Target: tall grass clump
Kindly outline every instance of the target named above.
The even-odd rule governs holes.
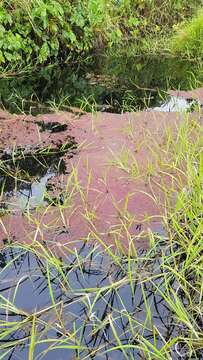
[[[183,127],[179,129],[178,140],[174,158],[178,167],[182,161],[184,165],[185,187],[178,193],[175,210],[168,216],[168,221],[171,249],[171,257],[166,257],[163,266],[168,273],[168,290],[166,297],[167,303],[174,309],[176,320],[180,324],[180,334],[182,338],[181,342],[183,346],[179,355],[185,358],[192,358],[196,352],[196,358],[201,358],[202,354],[198,352],[203,348],[203,339],[202,334],[203,326],[202,322],[203,310],[202,302],[203,290],[202,277],[203,279],[203,219],[202,209],[203,199],[203,139],[202,126],[194,122],[190,118],[190,123],[186,122]],[[175,288],[171,287],[169,279],[174,279],[176,284]]]
[[[181,55],[186,57],[195,59],[196,58],[203,58],[203,10],[199,10],[198,14],[189,21],[178,27],[177,32],[173,37],[171,41],[171,49],[173,53],[177,54],[181,54]]]

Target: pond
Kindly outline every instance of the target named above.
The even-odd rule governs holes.
[[[95,57],[95,62],[87,67],[84,66],[73,68],[66,66],[50,66],[31,73],[16,77],[9,77],[0,79],[0,105],[14,113],[25,113],[34,115],[51,112],[58,109],[71,111],[71,107],[79,107],[86,111],[104,111],[118,113],[125,111],[144,109],[156,106],[167,97],[166,92],[169,88],[182,89],[189,89],[194,86],[197,87],[197,83],[202,81],[203,77],[202,65],[177,58],[151,57],[136,57],[132,54],[121,53],[115,53],[109,57]]]
[[[12,242],[11,238],[5,236],[0,255],[0,359],[9,360],[43,359],[48,360],[79,360],[92,359],[96,360],[139,359],[170,359],[174,360],[203,359],[203,354],[198,342],[195,349],[189,349],[186,341],[188,330],[183,318],[177,316],[179,309],[176,294],[184,307],[188,307],[189,299],[171,270],[181,265],[185,258],[175,241],[171,246],[165,229],[161,224],[159,232],[153,232],[155,245],[149,250],[138,249],[135,257],[113,250],[109,244],[105,250],[95,241],[80,241],[80,247],[69,249],[54,237],[54,225],[58,226],[55,219],[44,224],[46,229],[51,228],[48,237],[50,244],[56,243],[58,251],[54,254],[44,239],[29,245]],[[61,174],[67,181],[70,173],[68,160],[80,151],[76,138],[68,134],[69,123],[55,117],[55,111],[60,110],[74,113],[76,122],[86,111],[119,113],[140,110],[168,112],[193,111],[201,102],[166,95],[169,88],[188,89],[195,85],[194,81],[202,81],[202,66],[177,58],[144,57],[140,58],[116,52],[104,58],[97,58],[92,66],[73,69],[63,66],[52,66],[16,77],[9,77],[0,79],[0,106],[12,113],[29,114],[36,117],[29,119],[29,127],[34,124],[33,134],[46,135],[50,146],[34,145],[4,147],[0,145],[0,221],[6,217],[9,223],[17,213],[14,226],[20,227],[21,219],[24,228],[25,213],[31,219],[31,212],[41,207],[46,214],[46,207],[58,208],[62,221],[59,230],[67,244],[71,231],[63,225],[64,215],[62,209],[64,202],[63,194],[68,193],[67,188],[60,189],[58,182]],[[89,134],[93,134],[96,138],[93,150],[93,159],[97,143],[100,152],[104,153],[108,133],[111,146],[111,132],[102,125],[95,136],[91,123]],[[86,136],[86,125],[90,126],[91,118],[85,117],[83,127],[79,123],[79,129]],[[94,217],[94,212],[84,214],[76,220],[76,228],[83,226],[82,220],[88,215]],[[202,317],[195,317],[194,328],[197,333],[202,326]],[[51,113],[51,121],[36,115]],[[113,204],[107,187],[103,196],[110,196],[107,204]],[[51,186],[55,187],[57,198],[51,197]],[[58,146],[56,140],[62,133],[64,137]],[[115,191],[125,186],[115,183]],[[76,193],[85,194],[75,185]],[[36,233],[43,231],[38,227],[36,219]],[[103,185],[99,171],[99,186]],[[97,163],[101,163],[101,157],[99,152]],[[103,216],[102,221],[106,219],[106,213],[102,212]],[[119,134],[114,129],[113,136]],[[101,136],[103,130],[107,137]],[[157,356],[159,349],[162,357]],[[25,124],[29,117],[25,117]],[[142,192],[146,192],[146,186]]]

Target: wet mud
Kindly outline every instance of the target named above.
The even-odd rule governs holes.
[[[15,206],[6,211],[6,204],[2,191],[1,200],[2,205],[0,223],[0,240],[5,239],[30,242],[34,239],[46,242],[58,248],[62,243],[74,247],[76,243],[86,239],[97,240],[108,245],[116,244],[122,248],[128,248],[130,235],[135,246],[144,248],[148,246],[149,240],[149,230],[155,233],[163,232],[163,221],[167,198],[165,189],[169,190],[175,197],[176,191],[184,184],[184,179],[181,174],[175,174],[178,181],[174,181],[173,171],[164,174],[160,166],[160,159],[164,159],[165,154],[164,149],[167,139],[167,133],[170,129],[173,138],[177,133],[177,127],[185,118],[182,113],[172,112],[160,112],[152,110],[134,113],[114,114],[102,112],[94,114],[84,114],[79,117],[69,112],[62,112],[35,116],[27,115],[12,115],[4,111],[0,112],[1,168],[7,160],[11,171],[15,168],[22,170],[32,178],[29,184],[33,193],[37,183],[41,187],[39,204],[36,200],[33,206],[20,208]],[[43,148],[57,154],[50,156],[51,162],[46,164],[44,172],[35,171],[33,165],[29,163],[29,154],[25,162],[28,167],[24,170],[22,160],[13,160],[13,154],[23,148],[34,154],[34,159],[40,151],[44,162]],[[11,181],[12,202],[19,191],[18,180]],[[75,148],[58,155],[59,151],[71,141],[78,145]],[[187,116],[202,122],[201,113],[195,113]],[[157,156],[151,155],[156,147]]]
[[[46,122],[46,123],[42,121],[37,121],[36,123],[39,127],[41,132],[47,131],[51,133],[56,133],[61,132],[67,130],[68,125],[66,124],[61,124],[57,122]]]
[[[203,87],[188,91],[178,90],[170,90],[169,93],[170,95],[175,96],[177,96],[188,100],[192,99],[193,101],[194,99],[199,101],[202,107],[203,105]]]

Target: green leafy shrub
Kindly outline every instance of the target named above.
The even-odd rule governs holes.
[[[63,62],[73,60],[79,55],[83,57],[87,54],[93,51],[99,51],[106,47],[122,43],[129,40],[139,44],[141,42],[166,32],[176,23],[192,13],[194,9],[202,0],[191,1],[181,0],[176,1],[172,0],[165,1],[155,0],[0,0],[0,70],[11,68],[18,68],[34,64],[45,64],[57,61]]]
[[[16,1],[10,1],[8,6],[4,0],[2,3],[0,9],[1,30],[0,35],[0,57],[1,65],[9,62],[27,64],[31,61],[35,61],[39,63],[44,63],[49,59],[59,57],[67,54],[69,49],[77,52],[90,46],[90,42],[87,31],[81,29],[85,26],[85,18],[76,18],[73,9],[68,1],[63,3],[58,1],[52,0],[47,1],[43,0],[34,1],[24,2],[19,3]]]
[[[57,59],[65,61],[70,55],[72,57],[90,50],[94,47],[100,35],[102,34],[102,41],[107,40],[110,32],[114,32],[110,16],[106,16],[108,12],[108,7],[105,0],[100,2],[93,0],[84,1],[52,0],[13,0],[9,1],[3,0],[0,3],[0,66],[4,67],[11,63],[14,65],[25,65],[31,62],[43,64]]]

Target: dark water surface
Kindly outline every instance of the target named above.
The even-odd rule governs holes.
[[[177,58],[163,58],[150,56],[144,57],[136,57],[131,54],[118,54],[116,53],[109,58],[95,58],[95,63],[90,67],[73,69],[67,66],[50,66],[31,73],[24,74],[23,76],[4,78],[0,79],[0,107],[4,107],[13,113],[24,113],[36,115],[40,113],[47,113],[58,109],[70,110],[69,106],[76,106],[88,111],[97,110],[117,113],[124,111],[142,109],[155,106],[166,97],[166,91],[170,88],[174,88],[189,89],[198,85],[198,79],[203,81],[203,71],[201,66],[197,64]]]
[[[153,281],[140,281],[148,276],[159,274],[161,262],[157,252],[151,259],[132,263],[132,273],[134,279],[131,284],[127,275],[128,263],[123,257],[122,267],[113,264],[112,259],[105,255],[101,249],[89,245],[82,247],[78,254],[68,255],[62,266],[63,274],[49,262],[31,252],[15,247],[5,249],[1,252],[0,263],[0,291],[1,301],[0,322],[6,321],[10,323],[10,331],[0,344],[6,346],[7,350],[0,350],[0,355],[10,352],[3,358],[7,360],[28,360],[29,344],[28,338],[31,332],[32,321],[27,323],[12,331],[12,322],[23,322],[25,318],[23,312],[32,314],[36,312],[36,345],[33,359],[58,360],[77,359],[127,359],[120,350],[115,350],[105,354],[106,351],[118,345],[114,332],[109,319],[111,319],[121,343],[125,345],[138,345],[139,334],[158,348],[162,347],[164,342],[176,336],[180,330],[171,311],[161,295],[156,290],[157,285],[164,292],[164,282],[162,276]],[[142,359],[141,352],[131,347],[125,351],[128,359]],[[84,350],[54,349],[59,340],[61,346],[79,344],[84,346]],[[8,310],[6,306],[7,299],[16,307]],[[179,359],[174,347],[172,358]],[[122,280],[124,281],[116,287],[111,285]],[[77,328],[76,336],[71,339],[70,334],[73,334]],[[16,346],[9,345],[14,341],[19,341]],[[99,297],[94,288],[100,290]],[[140,252],[140,257],[145,256],[144,252]],[[146,307],[150,307],[150,317]],[[61,324],[58,317],[60,313]],[[58,305],[53,307],[53,302]]]
[[[69,136],[69,141],[60,147],[53,149],[49,148],[35,148],[37,149],[22,148],[18,147],[10,151],[8,150],[0,150],[0,191],[2,195],[0,202],[0,210],[12,209],[13,210],[23,210],[35,208],[41,205],[46,205],[45,196],[47,192],[47,184],[48,180],[57,175],[67,173],[66,165],[64,159],[62,158],[66,153],[71,158],[77,149],[77,145],[74,138]],[[40,128],[52,132],[64,131],[63,125],[55,123],[47,123],[45,127],[44,122],[40,122]]]

